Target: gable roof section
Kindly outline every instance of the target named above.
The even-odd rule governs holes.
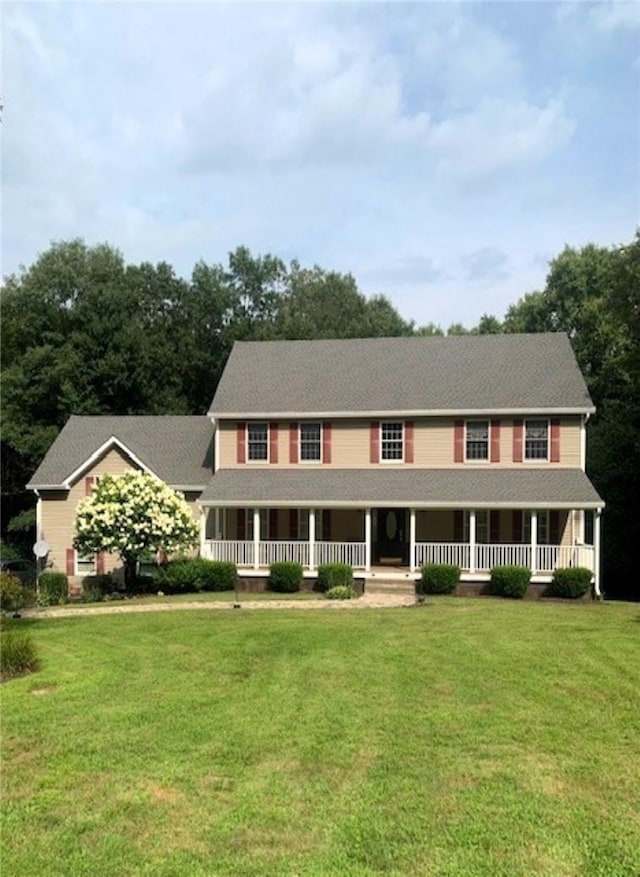
[[[235,342],[208,413],[218,417],[366,414],[474,413],[581,413],[595,410],[566,334],[560,333],[524,334],[254,342]]]
[[[213,429],[210,418],[202,416],[72,416],[59,434],[27,486],[29,489],[46,488],[67,488],[71,480],[75,480],[96,460],[111,447],[117,447],[137,464],[156,475],[170,485],[184,489],[202,489],[211,479],[213,455],[212,441]]]

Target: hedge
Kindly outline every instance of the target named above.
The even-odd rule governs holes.
[[[62,572],[46,571],[40,574],[38,581],[38,604],[44,606],[53,605],[64,603],[68,597],[68,576]]]
[[[316,590],[326,592],[331,589],[339,586],[351,588],[353,581],[353,569],[351,565],[339,563],[333,563],[319,565],[317,572],[317,577]]]
[[[300,590],[303,579],[303,568],[301,564],[293,562],[279,562],[271,564],[268,582],[268,589],[275,592],[288,593],[296,592]]]
[[[236,584],[237,570],[235,563],[208,560],[203,558],[185,558],[173,560],[158,570],[153,579],[156,587],[166,593],[185,593],[197,591],[223,591],[232,590]]]
[[[571,567],[567,568],[560,568],[555,570],[552,581],[547,591],[547,593],[551,596],[575,599],[582,597],[589,589],[591,584],[592,574],[591,570],[583,567]]]
[[[492,568],[491,573],[491,590],[493,594],[505,597],[519,599],[523,598],[527,590],[530,581],[531,573],[530,569],[526,567],[517,565],[500,565]]]
[[[460,578],[460,567],[452,564],[427,564],[422,567],[421,572],[421,578],[417,585],[417,590],[419,594],[447,594],[452,592],[455,588]]]

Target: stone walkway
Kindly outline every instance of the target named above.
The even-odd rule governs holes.
[[[120,614],[182,610],[233,610],[236,604],[223,600],[155,603],[141,603],[132,600],[119,603],[97,606],[53,607],[49,608],[25,610],[21,613],[23,618],[59,618],[94,615]],[[319,610],[350,610],[372,608],[395,608],[415,605],[415,598],[411,595],[373,594],[350,600],[329,600],[323,599],[301,600],[244,600],[239,603],[242,610],[269,610],[282,609]]]

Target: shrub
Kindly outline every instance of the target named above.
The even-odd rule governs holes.
[[[272,591],[286,593],[291,593],[299,591],[303,580],[303,568],[301,564],[293,562],[279,562],[271,564],[268,584],[268,588]]]
[[[348,585],[335,585],[327,590],[325,595],[327,599],[338,600],[343,600],[355,598],[355,593],[352,587]]]
[[[65,602],[68,596],[68,576],[62,572],[46,571],[39,576],[38,589],[39,593],[38,600],[39,605],[43,606],[56,605]]]
[[[10,573],[4,572],[0,572],[0,610],[7,612],[13,612],[23,607],[25,602],[25,592],[21,581],[15,576]]]
[[[559,597],[576,599],[582,597],[589,590],[591,583],[592,573],[589,569],[582,567],[569,567],[555,570],[551,584],[548,590],[548,595]]]
[[[421,574],[421,578],[418,584],[418,593],[423,594],[449,594],[454,590],[460,578],[460,570],[459,566],[450,564],[428,564],[422,567]]]
[[[491,571],[491,592],[500,596],[519,599],[523,598],[527,590],[530,580],[531,572],[527,567],[515,565],[503,565],[493,567]]]
[[[337,586],[341,586],[350,588],[353,582],[353,570],[351,564],[333,563],[331,564],[323,564],[318,567],[317,576],[316,590],[325,592]]]
[[[237,578],[237,568],[235,563],[231,562],[202,560],[202,563],[206,564],[207,575],[205,583],[203,585],[202,590],[209,591],[224,591],[231,590],[235,587]]]
[[[102,597],[116,589],[116,585],[112,576],[109,572],[108,574],[100,574],[85,576],[82,581],[83,591],[83,596],[88,591],[98,594]]]
[[[197,591],[224,591],[234,589],[237,575],[237,569],[235,564],[229,562],[213,561],[201,558],[181,558],[170,562],[158,570],[153,579],[154,587],[168,593],[187,593]]]
[[[2,679],[7,679],[28,672],[36,671],[39,665],[34,645],[30,636],[26,631],[9,628],[0,632],[0,670]]]

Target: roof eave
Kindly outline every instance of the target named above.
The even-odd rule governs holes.
[[[490,407],[486,408],[434,409],[377,410],[355,410],[351,409],[315,411],[219,411],[209,410],[208,416],[217,420],[257,419],[282,418],[294,418],[387,417],[448,416],[516,416],[559,415],[577,415],[594,414],[596,410],[595,406],[572,406],[531,408],[504,408]]]

